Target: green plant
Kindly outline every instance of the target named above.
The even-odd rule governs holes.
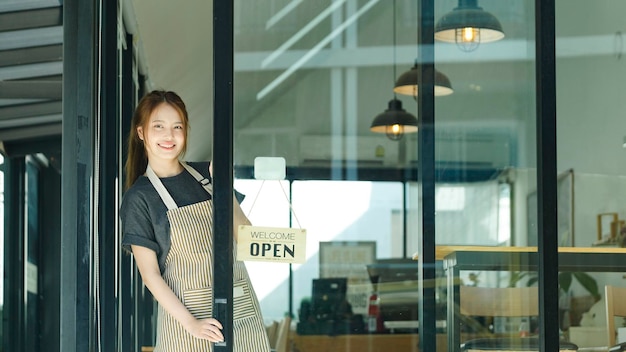
[[[593,296],[596,301],[600,300],[601,296],[599,290],[597,282],[592,276],[584,272],[559,272],[558,279],[560,289],[565,292],[569,292],[572,283],[575,278],[580,283],[583,288]],[[512,272],[509,281],[509,287],[515,287],[520,281],[526,277],[528,277],[527,286],[532,286],[538,283],[537,272]]]

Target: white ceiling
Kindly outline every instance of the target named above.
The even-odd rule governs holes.
[[[213,71],[212,48],[212,0],[122,0],[122,9],[127,30],[134,35],[140,60],[140,71],[148,77],[149,89],[161,88],[178,92],[187,104],[191,121],[190,137],[187,158],[191,160],[207,160],[212,158]],[[448,73],[456,91],[453,96],[444,98],[450,105],[463,106],[472,98],[464,93],[481,94],[479,101],[489,101],[488,94],[500,95],[510,90],[522,91],[527,96],[535,82],[532,74],[523,77],[515,76],[516,69],[507,70],[501,67],[506,63],[528,65],[534,62],[534,46],[531,22],[534,14],[532,1],[502,2],[498,0],[481,0],[481,5],[497,16],[508,31],[505,40],[487,45],[472,53],[462,53],[453,45],[436,45],[435,50],[439,69]],[[241,0],[235,4],[247,7],[245,12],[251,12],[255,23],[242,25],[249,18],[235,18],[239,39],[243,34],[251,34],[253,38],[240,40],[251,48],[237,49],[235,60],[236,71],[247,73],[240,80],[250,80],[251,87],[237,86],[238,99],[249,104],[241,108],[238,104],[239,113],[236,127],[256,128],[251,121],[260,109],[267,109],[268,103],[259,102],[258,94],[271,81],[285,72],[318,42],[302,43],[290,47],[270,65],[263,67],[263,61],[315,16],[331,4],[331,0],[271,0],[261,1]],[[593,8],[585,6],[585,0],[557,1],[557,12],[560,16],[557,28],[557,56],[610,55],[615,51],[614,24],[618,21],[615,1],[594,2]],[[317,55],[303,64],[301,68],[360,67],[389,67],[392,61],[388,39],[381,45],[331,48],[326,44]],[[291,4],[300,12],[297,19],[286,32],[272,39],[279,42],[263,43],[262,29],[266,21]],[[396,47],[394,59],[399,73],[409,68],[416,53],[415,47],[404,42]],[[359,6],[372,3],[379,17],[384,13],[391,19],[385,0],[364,0],[353,2]],[[456,4],[456,0],[436,2],[436,14],[448,11]],[[377,107],[369,114],[373,117],[385,107],[390,96],[373,103]],[[362,120],[357,130],[367,135],[370,121]],[[381,18],[376,17],[373,25],[364,21],[359,26],[374,26],[373,31],[379,30]],[[513,76],[504,78],[492,72],[495,66]],[[396,0],[404,6],[414,6],[415,0]],[[610,17],[607,21],[589,20],[593,16]],[[575,10],[586,7],[585,14],[575,15]],[[587,18],[587,25],[583,25],[577,20]],[[273,95],[278,96],[285,92],[284,83],[281,91]],[[314,14],[307,16],[302,13],[313,10]],[[327,93],[328,88],[324,87],[320,92]],[[276,126],[261,126],[270,130]],[[299,131],[303,136],[311,131]],[[469,70],[466,64],[472,62]],[[332,123],[322,122],[328,126]]]
[[[188,148],[188,158],[196,160],[210,160],[212,145],[208,144],[212,138],[213,87],[212,26],[212,1],[181,0],[173,1],[141,0],[123,0],[124,20],[130,33],[134,35],[138,45],[142,51],[140,55],[142,73],[148,76],[148,89],[165,89],[177,92],[186,103],[191,121],[190,140]]]

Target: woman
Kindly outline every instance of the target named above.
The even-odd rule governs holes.
[[[212,343],[223,341],[222,324],[212,317],[212,255],[213,245],[211,168],[209,163],[187,163],[179,161],[186,149],[188,117],[184,102],[176,93],[169,91],[152,91],[141,99],[134,114],[128,144],[128,157],[126,165],[126,191],[121,206],[120,215],[123,227],[123,247],[132,252],[144,283],[159,303],[155,351],[212,351]],[[238,351],[269,351],[269,345],[258,303],[243,262],[236,261],[233,269],[234,277],[233,350]],[[234,228],[249,222],[239,207],[238,202],[234,201]]]

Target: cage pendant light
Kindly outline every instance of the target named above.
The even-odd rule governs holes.
[[[435,25],[435,39],[444,42],[456,43],[459,48],[464,51],[473,51],[482,43],[492,42],[502,39],[505,35],[499,21],[495,16],[479,7],[476,0],[459,0],[456,8],[442,17]]]
[[[402,102],[398,100],[394,91],[394,98],[389,101],[387,109],[383,112],[375,117],[371,125],[370,130],[377,133],[385,133],[390,140],[400,140],[405,133],[415,133],[418,129],[418,121],[416,117],[402,109]],[[396,56],[395,52],[396,48],[396,0],[394,0],[392,9],[393,13],[393,73],[392,82],[395,78],[396,74]]]

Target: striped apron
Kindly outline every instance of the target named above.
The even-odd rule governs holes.
[[[171,246],[166,259],[163,277],[166,282],[194,317],[200,319],[212,317],[213,296],[212,292],[213,272],[212,264],[213,236],[213,213],[211,200],[190,205],[179,208],[154,172],[148,167],[146,174],[168,209],[167,216],[170,224]],[[262,352],[270,350],[269,343],[261,313],[259,303],[251,284],[245,265],[234,257],[233,276],[233,352]],[[213,351],[212,343],[206,340],[195,338],[188,331],[158,304],[156,352]],[[208,193],[212,195],[212,186],[206,178],[185,163],[180,163],[197,179]]]

